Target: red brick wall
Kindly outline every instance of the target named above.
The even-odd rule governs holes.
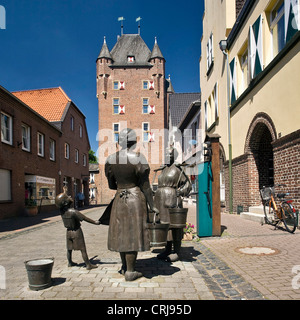
[[[159,130],[167,128],[167,111],[165,89],[165,63],[163,59],[152,59],[153,68],[107,68],[106,60],[100,58],[97,62],[97,90],[99,105],[99,130],[104,129],[108,129],[112,130],[112,123],[127,122],[127,127],[134,129],[141,134],[142,132],[142,122],[149,122],[151,132],[155,129]],[[158,133],[156,133],[154,142],[142,144],[147,150],[140,150],[148,159],[151,169],[151,180],[152,182],[153,169],[158,167],[163,162],[164,144],[166,140],[164,136],[158,138]],[[99,161],[100,179],[100,188],[99,192],[102,203],[108,203],[115,192],[108,190],[107,180],[104,173],[104,162],[106,158],[111,152],[107,151],[104,155],[98,152]],[[113,98],[120,98],[120,105],[125,105],[125,114],[117,115],[113,114]],[[149,98],[149,105],[155,105],[155,114],[142,114],[143,98]],[[154,90],[143,90],[143,80],[150,80],[154,81]],[[113,90],[113,81],[125,81],[125,90]],[[99,150],[104,142],[99,142]],[[104,90],[108,93],[105,95],[101,94]],[[156,157],[154,160],[151,155]]]
[[[24,210],[25,198],[25,174],[30,174],[54,178],[58,181],[58,174],[59,168],[58,157],[60,132],[51,125],[15,99],[2,89],[0,89],[0,111],[5,113],[13,117],[13,143],[10,145],[0,142],[0,169],[11,170],[12,201],[0,203],[0,219],[6,218],[22,214]],[[22,141],[22,137],[21,126],[23,123],[31,127],[31,148],[30,152],[22,150],[22,146],[17,143]],[[45,144],[44,157],[37,156],[37,131],[45,135]],[[49,142],[50,138],[56,141],[56,161],[49,160]],[[43,211],[54,210],[54,206],[43,207]],[[56,182],[56,192],[58,192],[58,185]]]
[[[280,192],[289,192],[290,194],[289,198],[295,199],[293,203],[296,209],[300,210],[300,175],[299,171],[300,159],[300,130],[279,139],[272,143],[273,148],[274,168],[274,184],[287,184],[285,188],[280,188],[274,189]],[[237,158],[233,159],[232,164],[233,186],[233,210],[235,213],[237,209],[237,205],[243,205],[245,211],[247,211],[250,206],[262,205],[259,191],[261,182],[260,181],[257,168],[257,155],[249,152]],[[228,160],[225,165],[226,210],[229,210],[229,179]]]
[[[274,155],[274,166],[275,184],[285,184],[288,186],[285,188],[280,188],[285,192],[290,192],[290,198],[294,200],[293,204],[296,209],[300,210],[300,130],[297,131],[277,140],[273,145]]]
[[[79,112],[75,106],[71,103],[70,107],[67,112],[61,129],[63,133],[61,140],[60,153],[60,159],[61,181],[60,188],[62,191],[62,186],[63,178],[66,177],[70,178],[68,185],[68,194],[75,198],[74,187],[74,182],[77,180],[83,182],[86,178],[87,182],[83,191],[83,186],[81,182],[77,187],[78,192],[82,190],[87,196],[85,196],[85,204],[88,205],[88,197],[89,161],[89,141],[84,116]],[[70,147],[69,159],[65,159],[65,143],[68,143]],[[75,161],[75,152],[76,148],[79,152],[78,164]],[[83,157],[84,153],[86,157],[86,166],[83,165]],[[82,127],[82,137],[80,137],[80,133],[79,128],[80,124]],[[73,117],[73,125],[73,132],[71,129],[71,117]]]

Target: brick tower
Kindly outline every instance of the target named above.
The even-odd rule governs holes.
[[[165,60],[157,43],[156,38],[151,52],[139,34],[125,34],[119,36],[117,42],[110,52],[105,39],[101,50],[96,62],[97,68],[97,91],[99,118],[99,132],[98,136],[99,144],[98,152],[100,181],[99,189],[100,203],[109,203],[114,193],[109,190],[104,171],[104,163],[108,155],[115,152],[118,147],[117,142],[119,132],[126,127],[134,129],[138,137],[138,142],[136,150],[141,152],[146,156],[151,168],[150,180],[153,176],[153,169],[158,168],[163,161],[165,146],[167,139],[167,119],[168,115],[167,98],[167,88],[169,83],[165,78]]]

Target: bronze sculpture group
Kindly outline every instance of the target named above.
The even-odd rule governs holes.
[[[132,281],[142,277],[142,273],[135,270],[136,261],[138,252],[150,250],[149,232],[147,225],[151,213],[159,216],[161,222],[170,222],[168,208],[182,207],[182,196],[187,196],[191,189],[191,184],[188,178],[183,172],[179,165],[174,164],[176,150],[172,148],[167,149],[166,158],[166,164],[160,168],[161,172],[158,178],[158,188],[154,196],[149,180],[150,168],[143,154],[133,151],[138,140],[133,129],[125,129],[120,132],[119,139],[120,150],[108,157],[105,166],[105,172],[108,182],[109,188],[117,191],[111,204],[107,209],[104,215],[109,217],[108,250],[119,252],[122,263],[121,272],[125,277],[125,281]],[[81,250],[83,258],[88,269],[95,267],[88,261],[83,236],[80,226],[80,221],[84,220],[94,224],[102,223],[103,215],[97,222],[86,217],[78,211],[70,208],[71,198],[67,196],[66,191],[56,197],[56,204],[60,209],[62,218],[67,231],[67,254],[69,266],[73,265],[71,254],[72,250]],[[165,249],[157,258],[169,261],[177,261],[180,249],[183,232],[182,228],[170,228]]]

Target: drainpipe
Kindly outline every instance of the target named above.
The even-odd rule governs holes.
[[[228,118],[228,142],[229,162],[229,212],[233,214],[233,193],[232,174],[232,151],[231,134],[231,130],[230,109],[230,85],[229,64],[229,59],[228,54],[222,46],[221,48],[221,44],[220,42],[220,47],[223,53],[226,57],[227,67],[227,98]]]

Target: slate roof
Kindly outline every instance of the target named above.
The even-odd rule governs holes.
[[[172,94],[171,94],[169,99],[170,113],[171,121],[173,126],[178,126],[182,120],[184,116],[188,110],[192,102],[200,100],[200,93],[174,93]]]
[[[108,46],[107,47],[105,36],[104,38],[104,42],[102,48],[98,57],[98,59],[103,58],[107,58],[112,59],[112,58],[109,51]]]
[[[119,37],[117,42],[113,48],[110,53],[113,60],[112,67],[117,66],[153,66],[149,63],[149,59],[151,55],[151,52],[141,37],[137,34],[127,34]],[[134,56],[134,62],[128,62],[128,56]]]
[[[97,59],[104,58],[108,58],[112,60],[110,67],[150,67],[154,66],[148,61],[153,58],[160,58],[164,59],[155,37],[155,43],[151,52],[148,47],[144,41],[139,34],[125,34],[118,37],[117,43],[116,43],[110,52],[106,43],[106,39],[104,37],[104,42],[99,55]],[[128,57],[134,57],[134,61],[129,63]]]

